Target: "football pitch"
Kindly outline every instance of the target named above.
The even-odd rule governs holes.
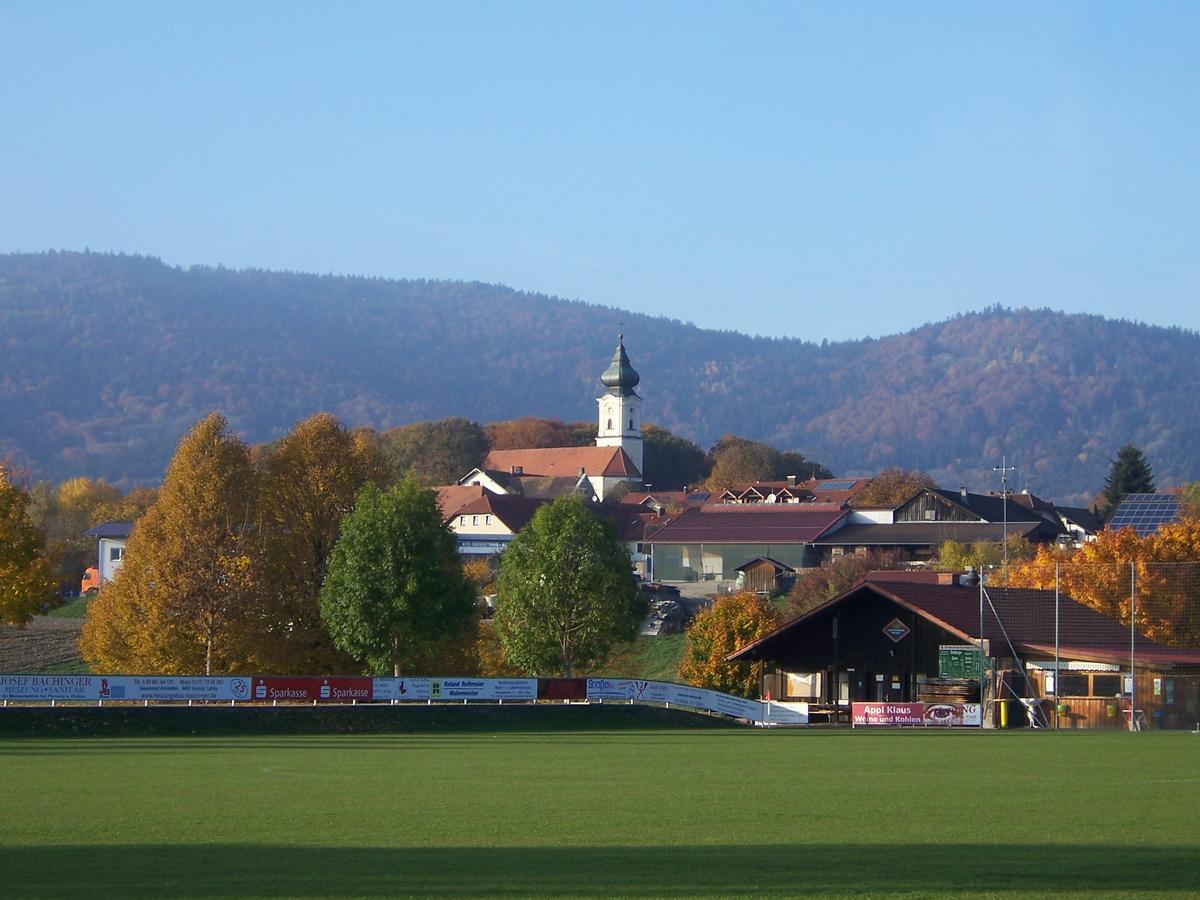
[[[1078,897],[1195,894],[1200,888],[1200,737],[1190,733],[1084,734],[706,730],[658,730],[273,737],[0,739],[0,894],[7,896],[558,896],[901,895],[916,896],[1068,894]]]

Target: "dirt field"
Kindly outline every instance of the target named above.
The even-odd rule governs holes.
[[[78,639],[82,623],[82,619],[53,618],[45,616],[35,616],[33,620],[23,628],[0,626],[0,673],[32,672],[79,658]]]

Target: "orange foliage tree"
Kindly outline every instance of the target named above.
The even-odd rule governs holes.
[[[757,692],[757,681],[754,663],[730,663],[725,658],[741,647],[768,634],[779,626],[781,620],[778,612],[754,593],[746,591],[717,598],[710,608],[699,613],[687,630],[683,655],[678,671],[679,678],[689,683],[746,697],[753,697]]]
[[[1011,586],[1054,590],[1056,583],[1064,594],[1112,618],[1128,623],[1132,598],[1136,592],[1136,628],[1152,640],[1179,646],[1200,646],[1200,599],[1188,577],[1200,573],[1200,519],[1187,518],[1161,526],[1156,534],[1140,538],[1132,529],[1105,530],[1077,551],[1065,551],[1041,545],[1033,558],[1009,568]]]

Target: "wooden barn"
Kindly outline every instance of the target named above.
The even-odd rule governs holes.
[[[1150,727],[1189,727],[1197,721],[1200,650],[1168,647],[1131,632],[1130,627],[1055,592],[987,587],[984,603],[979,586],[966,584],[957,576],[923,572],[876,572],[843,594],[730,655],[729,659],[764,663],[763,691],[778,700],[806,701],[841,721],[852,702],[919,702],[958,686],[969,686],[974,699],[979,699],[979,669],[983,669],[984,718],[999,723],[1002,709],[1009,724],[1022,724],[1031,706],[1044,722],[1062,728],[1125,727],[1131,716]]]
[[[752,591],[764,596],[768,596],[789,591],[795,579],[795,569],[769,557],[760,556],[736,567],[738,587],[742,590]]]

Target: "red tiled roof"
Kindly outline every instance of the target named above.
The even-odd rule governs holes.
[[[716,543],[803,544],[811,543],[845,516],[848,512],[838,505],[809,503],[774,505],[757,504],[737,505],[716,504],[687,509],[648,539],[652,543]]]
[[[526,525],[533,517],[537,510],[549,500],[529,498],[518,495],[502,495],[485,492],[483,496],[459,509],[456,516],[491,514],[514,534]]]
[[[466,504],[478,499],[487,492],[481,485],[444,485],[435,487],[438,505],[445,519],[450,519]]]
[[[620,498],[619,502],[626,505],[642,505],[648,500],[652,499],[663,505],[672,504],[683,505],[686,501],[687,493],[683,491],[630,491]]]
[[[514,467],[520,467],[525,475],[556,476],[578,476],[581,469],[589,476],[629,477],[640,478],[641,474],[626,453],[620,447],[570,447],[566,448],[540,448],[490,451],[485,459],[483,468],[511,472]]]

